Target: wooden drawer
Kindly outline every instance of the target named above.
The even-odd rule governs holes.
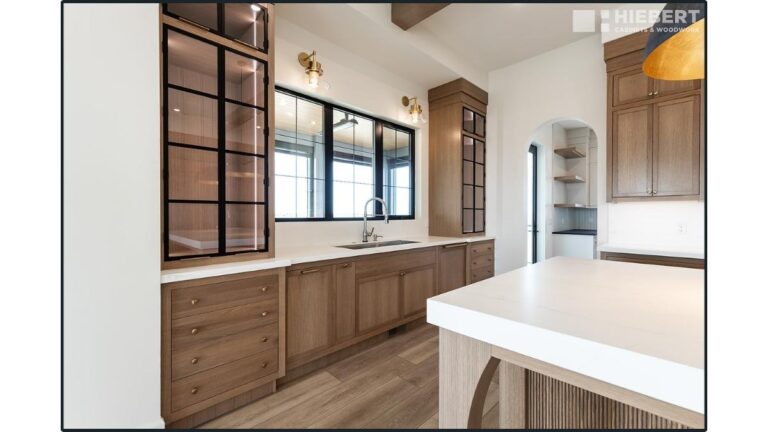
[[[471,270],[471,283],[479,282],[480,281],[494,276],[494,266],[488,266]]]
[[[276,298],[278,291],[279,280],[277,275],[266,275],[235,278],[229,280],[212,283],[203,279],[198,282],[201,284],[173,290],[171,294],[171,311],[172,319],[199,313],[204,313],[236,306],[270,298]]]
[[[494,257],[491,253],[491,255],[483,255],[472,257],[470,263],[470,270],[474,270],[489,266],[493,267],[494,263]]]
[[[171,349],[176,350],[239,333],[243,331],[259,327],[277,321],[278,315],[278,298],[273,298],[254,303],[216,311],[204,314],[199,314],[172,320],[171,325]]]
[[[487,242],[470,243],[470,258],[473,259],[476,257],[483,255],[494,255],[494,241],[485,241]]]
[[[278,326],[276,322],[264,326],[220,338],[214,338],[188,344],[182,348],[172,351],[172,381],[215,367],[268,350],[276,350],[278,346]]]
[[[199,373],[171,382],[171,410],[176,411],[206,400],[212,397],[259,379],[276,373],[278,369],[278,350],[269,350]]]
[[[388,256],[362,259],[356,263],[356,272],[357,276],[368,274],[384,273],[388,272],[397,271],[413,268],[427,266],[436,262],[436,248],[430,248],[425,250],[421,250],[414,252],[398,252]]]

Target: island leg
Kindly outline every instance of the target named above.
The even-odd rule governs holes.
[[[523,429],[527,427],[526,422],[526,388],[525,369],[505,361],[501,361],[499,368],[499,402],[500,422],[499,427],[502,429]]]
[[[439,428],[480,428],[482,424],[482,413],[485,400],[492,377],[499,363],[498,359],[491,356],[491,346],[486,343],[440,328],[439,339]]]

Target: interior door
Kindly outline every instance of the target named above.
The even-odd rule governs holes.
[[[614,111],[612,118],[612,197],[639,197],[651,196],[652,190],[652,172],[653,160],[652,156],[653,138],[653,124],[652,120],[653,106],[651,104]]]
[[[700,96],[696,95],[655,104],[654,115],[655,135],[653,157],[654,196],[686,196],[699,194],[700,176]]]

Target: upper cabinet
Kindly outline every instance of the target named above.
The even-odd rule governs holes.
[[[480,235],[485,232],[486,206],[485,172],[486,160],[486,109],[488,98],[487,93],[464,79],[459,79],[429,90],[430,128],[429,162],[430,190],[429,230],[431,235],[455,236]]]
[[[703,138],[702,80],[666,81],[649,78],[642,71],[642,55],[647,37],[647,33],[637,33],[605,44],[605,56],[608,75],[608,144],[607,201],[671,199],[701,199],[703,195]]]
[[[162,110],[163,184],[163,268],[181,267],[274,256],[273,223],[273,192],[270,187],[273,170],[273,126],[274,86],[270,77],[274,76],[273,54],[267,51],[269,37],[274,31],[267,18],[272,10],[272,5],[252,4],[172,3],[163,6]]]

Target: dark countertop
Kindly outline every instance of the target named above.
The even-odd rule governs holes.
[[[585,235],[594,236],[598,235],[596,230],[586,229],[568,229],[570,230],[566,230],[556,231],[552,233],[555,234],[560,234],[581,235]]]

